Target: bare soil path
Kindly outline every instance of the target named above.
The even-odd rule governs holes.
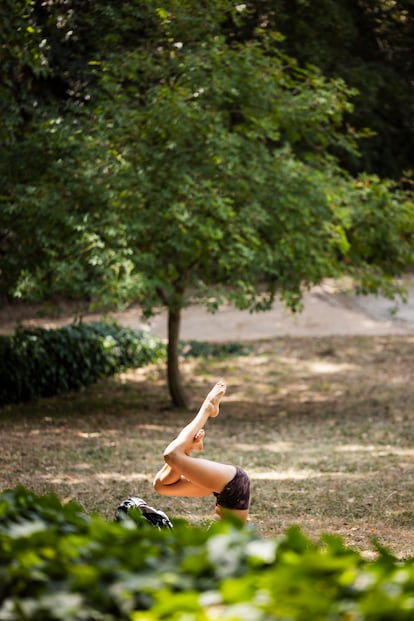
[[[378,296],[359,296],[339,292],[336,284],[328,281],[304,294],[303,302],[304,308],[303,312],[293,315],[280,304],[275,304],[271,311],[253,314],[225,305],[215,314],[208,313],[203,307],[193,306],[183,311],[181,338],[216,342],[225,341],[245,341],[284,336],[303,337],[345,335],[401,335],[414,333],[414,276],[407,276],[405,280],[409,295],[407,303],[397,303]],[[57,310],[51,307],[35,305],[13,305],[0,308],[0,333],[11,333],[18,324],[29,325],[38,325],[54,328],[71,322],[75,316],[73,307],[63,305]],[[157,315],[146,323],[141,319],[139,307],[133,306],[121,312],[109,314],[123,325],[136,328],[148,326],[154,334],[166,338],[166,313]],[[85,321],[95,320],[103,316],[99,313],[86,313],[82,316]]]

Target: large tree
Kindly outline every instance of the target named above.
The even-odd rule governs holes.
[[[106,3],[97,9],[112,26],[100,31],[100,45],[94,34],[79,74],[86,76],[81,84],[66,77],[76,96],[32,123],[25,145],[34,145],[35,160],[9,184],[0,224],[18,253],[4,257],[3,279],[12,295],[46,297],[56,293],[115,303],[139,302],[147,316],[165,307],[168,311],[168,383],[175,404],[189,405],[179,372],[178,356],[181,310],[194,301],[216,310],[225,299],[245,310],[266,310],[278,295],[293,311],[299,307],[303,288],[321,281],[324,277],[351,274],[364,291],[383,289],[394,292],[392,280],[413,260],[413,206],[408,196],[374,177],[350,178],[329,153],[339,149],[355,153],[354,139],[342,130],[344,114],[350,110],[352,93],[341,80],[326,80],[317,69],[304,69],[280,51],[280,41],[263,23],[249,38],[235,36],[243,27],[243,7],[224,0],[208,3],[200,13],[199,3],[168,1],[162,10],[149,2]],[[132,35],[136,31],[144,35],[138,40]]]

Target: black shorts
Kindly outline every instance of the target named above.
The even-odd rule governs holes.
[[[224,508],[242,510],[246,510],[249,508],[250,500],[250,480],[246,472],[240,468],[236,466],[236,473],[232,480],[228,483],[220,493],[213,493],[216,498],[216,504]]]

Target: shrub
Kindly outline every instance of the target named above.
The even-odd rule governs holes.
[[[115,323],[103,322],[97,322],[88,324],[77,323],[55,330],[37,328],[27,329],[17,329],[13,336],[0,336],[0,405],[30,400],[40,396],[45,397],[61,394],[86,386],[101,378],[132,367],[139,367],[162,359],[165,355],[165,346],[161,340],[154,337],[149,332],[122,327]]]
[[[191,357],[195,358],[200,357],[208,357],[237,356],[248,355],[252,352],[252,348],[236,342],[214,343],[210,343],[194,340],[180,341],[180,352],[183,357]]]
[[[0,621],[7,621],[80,621],[87,620],[112,621],[155,621],[165,619],[180,621],[211,621],[215,619],[279,621],[408,621],[414,618],[414,565],[412,560],[399,561],[379,546],[377,560],[367,561],[356,551],[345,546],[340,538],[326,535],[318,544],[309,541],[296,526],[278,538],[263,539],[251,528],[231,519],[214,523],[209,530],[176,521],[173,530],[158,531],[142,519],[118,523],[106,522],[97,515],[88,516],[75,502],[63,506],[55,496],[37,496],[22,487],[0,494]]]

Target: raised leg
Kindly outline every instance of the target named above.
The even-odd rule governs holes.
[[[220,400],[224,396],[226,388],[225,382],[219,381],[208,394],[197,414],[189,424],[185,426],[175,439],[168,445],[164,452],[165,465],[154,479],[154,486],[160,493],[168,495],[199,496],[221,491],[224,487],[235,475],[236,469],[233,465],[223,464],[200,458],[191,457],[192,450],[201,450],[204,436],[204,427],[209,418],[218,416]]]
[[[165,456],[178,447],[183,447],[190,449],[198,432],[203,428],[210,417],[216,417],[219,412],[219,404],[226,391],[226,385],[224,381],[219,381],[208,394],[201,406],[197,414],[190,423],[185,426],[179,434],[176,439],[172,441],[164,451],[164,456]]]

